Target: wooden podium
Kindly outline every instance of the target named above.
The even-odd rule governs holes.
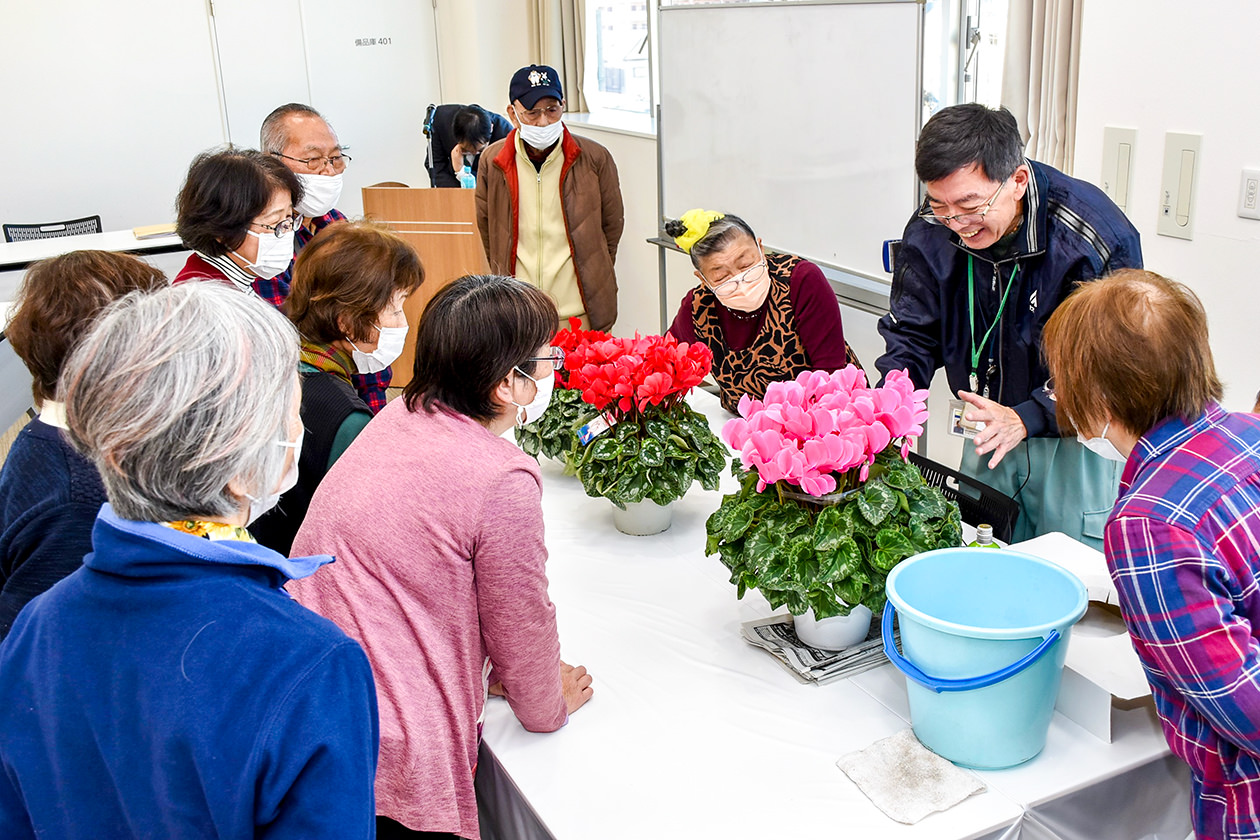
[[[426,277],[420,288],[407,299],[404,307],[410,328],[403,352],[394,364],[392,386],[402,386],[410,381],[413,367],[416,327],[427,303],[446,285],[463,275],[487,273],[488,266],[476,225],[474,189],[381,187],[362,188],[364,213],[366,217],[388,227],[411,245],[420,256]]]

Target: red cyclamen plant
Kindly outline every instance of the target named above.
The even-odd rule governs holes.
[[[581,390],[583,399],[599,411],[608,411],[618,420],[636,420],[653,406],[668,410],[682,401],[687,393],[702,381],[711,368],[712,354],[705,345],[697,343],[680,343],[671,335],[636,336],[632,338],[609,338],[586,341],[567,352],[566,361],[569,388]]]

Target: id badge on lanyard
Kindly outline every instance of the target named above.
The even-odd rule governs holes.
[[[968,293],[970,338],[971,346],[969,384],[971,393],[979,392],[978,369],[981,355],[990,342],[993,333],[1000,321],[1012,289],[1019,267],[1018,262],[1013,268],[993,321],[977,345],[975,330],[974,260],[972,254],[968,254]],[[982,396],[986,398],[990,398],[989,383],[997,370],[990,351],[985,385]]]

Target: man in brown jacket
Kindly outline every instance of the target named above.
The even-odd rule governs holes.
[[[516,72],[510,82],[508,114],[515,128],[507,137],[490,145],[481,156],[476,186],[477,224],[492,272],[515,276],[544,290],[555,300],[562,325],[572,316],[579,316],[594,329],[610,330],[617,316],[617,289],[614,262],[623,227],[624,213],[616,166],[607,149],[592,140],[572,135],[563,123],[564,97],[556,70],[542,65],[531,65]]]

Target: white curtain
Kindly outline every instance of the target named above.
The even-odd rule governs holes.
[[[549,65],[559,72],[566,101],[566,109],[571,112],[586,112],[588,108],[582,89],[584,66],[586,17],[585,12],[585,0],[529,0],[529,8],[532,25],[533,53],[538,63]]]
[[[1073,167],[1080,55],[1080,35],[1083,0],[1010,0],[1001,102],[1017,117],[1026,140],[1026,153],[1031,158],[1048,164],[1070,174]]]

